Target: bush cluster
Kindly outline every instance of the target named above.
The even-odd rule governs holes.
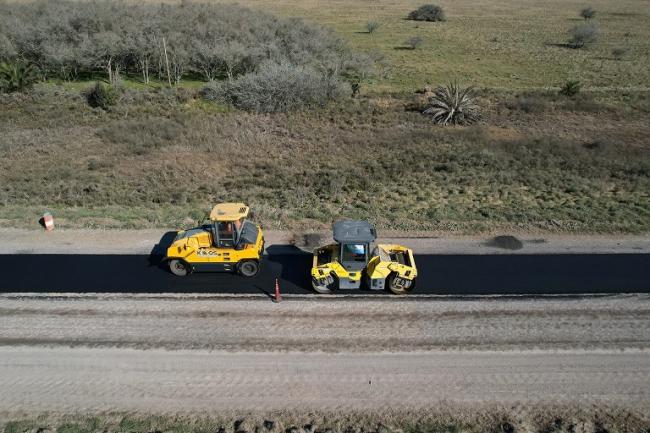
[[[232,79],[256,70],[260,65],[269,61],[303,66],[308,65],[337,71],[341,74],[351,73],[342,66],[349,67],[352,54],[345,43],[330,30],[295,19],[280,19],[268,14],[234,5],[182,2],[171,4],[139,3],[101,0],[90,2],[36,0],[32,2],[0,2],[0,62],[21,59],[35,65],[47,79],[54,77],[70,80],[104,71],[112,83],[124,73],[140,75],[146,83],[150,76],[176,83],[186,76],[201,77],[207,81],[221,79]],[[360,60],[356,65],[365,64]]]
[[[629,47],[616,47],[612,49],[611,53],[615,60],[621,60],[624,55],[629,51]]]
[[[115,87],[98,82],[84,93],[86,100],[91,107],[107,110],[117,102],[118,93]]]
[[[308,66],[297,67],[290,65],[281,65],[269,63],[260,68],[257,72],[243,76],[235,80],[218,83],[214,82],[204,88],[203,94],[206,99],[228,103],[240,109],[257,112],[282,112],[325,105],[329,101],[340,99],[351,94],[351,88],[334,74],[323,74]]]
[[[411,37],[404,42],[405,46],[410,49],[415,50],[423,43],[424,39],[418,36],[413,36],[415,37]]]
[[[596,24],[592,23],[586,23],[573,27],[569,32],[570,37],[568,45],[572,48],[578,49],[583,47],[596,41],[598,38],[600,32],[599,28]]]
[[[428,4],[419,7],[419,8],[409,13],[408,18],[409,20],[424,21],[445,21],[445,16],[444,12],[442,8],[436,5],[432,4]]]
[[[374,21],[368,21],[366,24],[366,29],[367,33],[374,33],[380,26],[381,28],[381,23],[373,20]]]

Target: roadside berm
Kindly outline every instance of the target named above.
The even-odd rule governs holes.
[[[417,254],[575,254],[650,253],[650,235],[568,235],[529,233],[499,233],[471,236],[459,236],[439,233],[380,230],[378,242],[408,245]],[[144,230],[118,230],[74,229],[58,228],[50,232],[39,229],[0,228],[0,254],[150,254],[173,230],[148,229]],[[319,231],[297,232],[269,230],[265,232],[266,246],[293,246],[311,252],[314,248],[332,241],[330,231]]]
[[[319,411],[305,412],[289,410],[266,412],[234,412],[182,415],[152,415],[128,413],[117,413],[93,415],[71,415],[49,414],[44,416],[13,419],[6,424],[5,431],[21,431],[25,433],[54,433],[73,428],[88,433],[119,432],[188,432],[259,433],[395,433],[418,432],[507,433],[559,433],[646,432],[648,428],[648,417],[637,411],[611,407],[597,407],[583,408],[573,405],[558,406],[550,405],[541,405],[534,407],[491,405],[469,405],[446,403],[434,407],[417,410],[398,410],[387,408],[380,411]]]

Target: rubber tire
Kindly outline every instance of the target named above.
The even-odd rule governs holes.
[[[328,286],[324,289],[314,285],[312,279],[312,287],[314,291],[320,294],[332,294],[334,290],[338,289],[338,278],[333,274],[330,275],[333,277],[333,282]]]
[[[191,272],[188,266],[183,260],[174,259],[169,261],[169,268],[172,273],[177,276],[186,276]]]
[[[387,277],[386,283],[386,287],[394,294],[399,295],[405,295],[411,292],[415,286],[415,281],[413,280],[410,287],[407,289],[396,287],[394,283],[396,278],[398,274],[392,273]]]
[[[237,266],[237,270],[238,274],[242,276],[247,278],[251,278],[255,276],[259,273],[260,267],[259,263],[255,260],[244,260],[239,262]]]

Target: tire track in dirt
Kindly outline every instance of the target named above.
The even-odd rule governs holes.
[[[539,348],[600,349],[650,348],[650,296],[638,295],[624,297],[559,300],[401,301],[340,301],[333,303],[306,301],[293,301],[276,304],[260,300],[176,300],[116,298],[104,299],[10,299],[0,297],[0,345],[115,347],[255,351],[301,351],[354,352],[443,350],[447,349],[522,350]]]

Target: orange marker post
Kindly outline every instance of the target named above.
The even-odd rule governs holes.
[[[281,298],[279,282],[277,278],[276,277],[275,284],[275,296],[273,300],[273,301],[277,303],[281,302]]]
[[[43,216],[43,223],[46,230],[49,231],[53,230],[54,226],[53,217],[49,212],[45,212]]]

